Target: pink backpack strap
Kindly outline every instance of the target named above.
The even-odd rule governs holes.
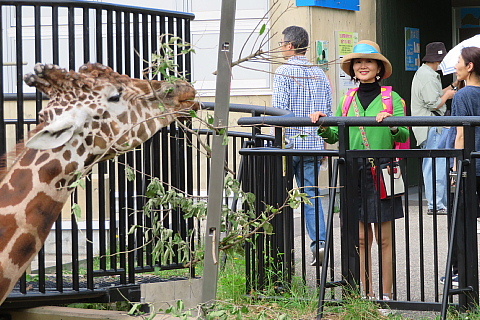
[[[354,88],[349,89],[345,97],[342,108],[342,116],[347,116],[349,109],[354,97],[356,92],[358,91],[358,87]]]
[[[393,105],[392,90],[392,86],[382,86],[381,89],[382,105],[383,103],[384,108],[385,109],[380,112],[385,112],[389,113],[393,115]]]

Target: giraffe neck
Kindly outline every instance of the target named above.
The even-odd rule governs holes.
[[[82,169],[78,164],[83,162],[72,161],[72,152],[64,149],[43,151],[31,149],[26,149],[13,166],[9,169],[0,183],[0,306],[43,245],[55,221],[58,217],[64,204],[74,189],[66,187],[77,179],[75,172]]]

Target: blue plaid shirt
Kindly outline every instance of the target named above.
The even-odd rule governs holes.
[[[323,70],[318,67],[309,67],[310,63],[304,55],[297,55],[289,58],[288,63],[277,68],[274,78],[273,87],[273,107],[289,110],[294,113],[296,117],[308,117],[312,112],[321,111],[332,117],[331,105],[332,107],[332,95],[329,81]],[[286,129],[286,136],[293,144],[293,148],[298,149],[324,149],[324,141],[317,133],[317,127],[290,127]]]

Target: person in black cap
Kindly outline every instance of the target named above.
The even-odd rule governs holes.
[[[437,72],[439,65],[447,53],[444,43],[440,42],[432,42],[427,45],[426,50],[426,54],[422,60],[424,63],[416,72],[412,82],[411,91],[411,116],[444,116],[446,109],[446,101],[453,98],[456,92],[451,84],[442,90],[440,76]],[[436,168],[435,173],[435,183],[432,179],[432,158],[424,158],[422,166],[423,176],[425,188],[425,193],[428,204],[427,214],[447,214],[447,183],[446,158],[437,158],[435,162]],[[434,149],[447,148],[446,144],[449,128],[439,127],[412,127],[418,145],[423,149]],[[436,187],[436,199],[433,199],[433,194],[434,182]]]

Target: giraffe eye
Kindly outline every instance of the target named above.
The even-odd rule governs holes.
[[[115,95],[108,98],[108,102],[118,102],[120,100],[121,94],[122,93],[119,93]]]

